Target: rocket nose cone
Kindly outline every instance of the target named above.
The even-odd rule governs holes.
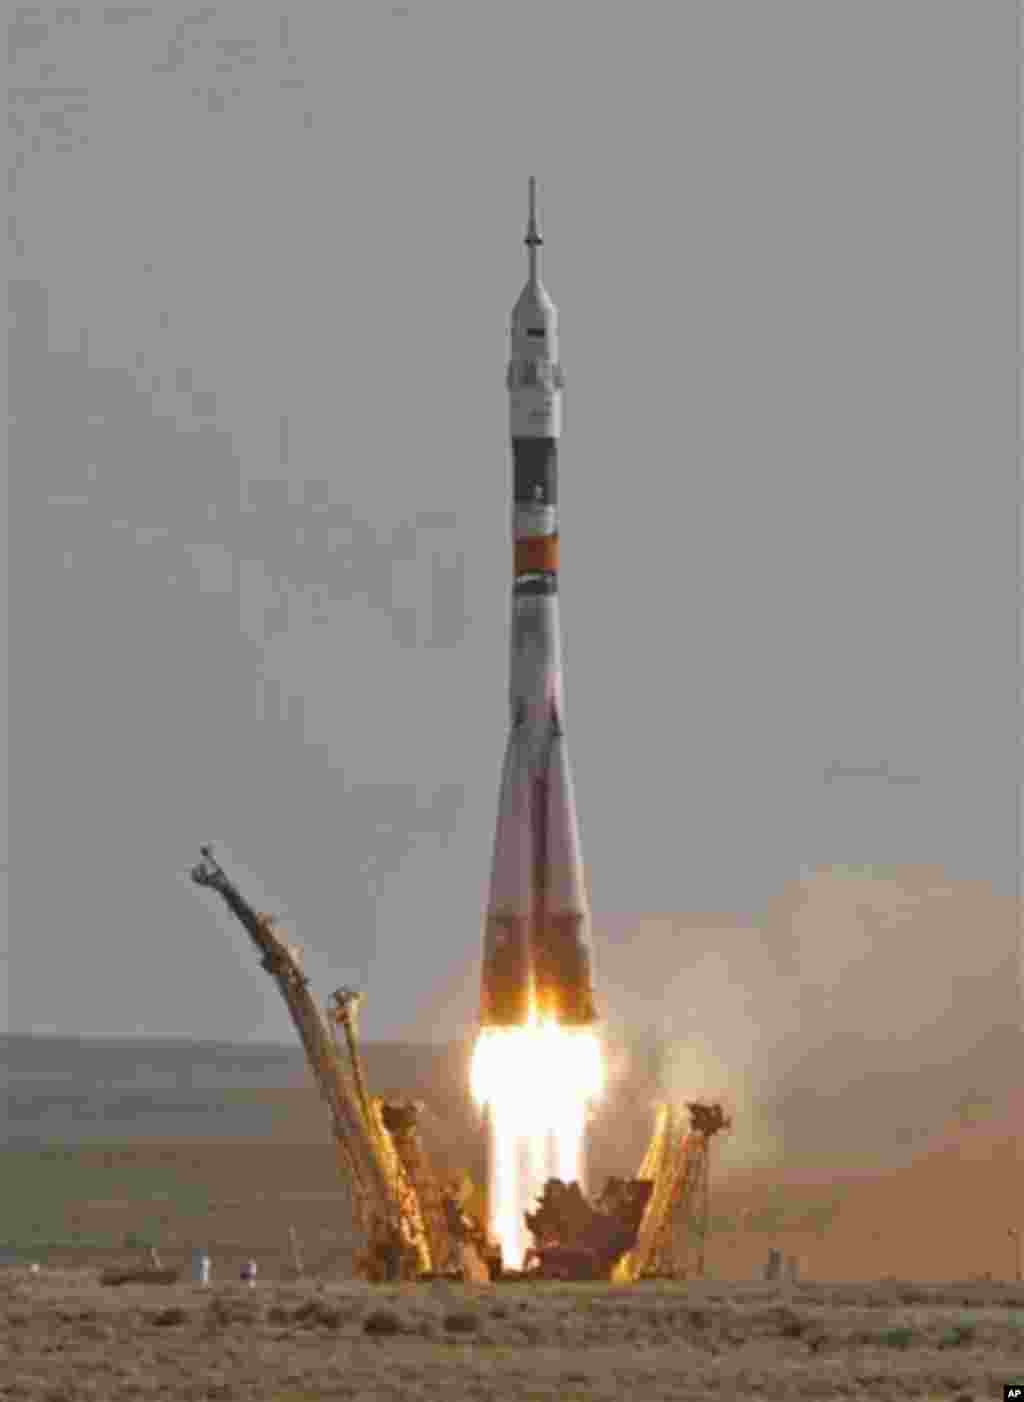
[[[513,326],[525,330],[531,327],[538,327],[545,330],[557,321],[557,309],[550,295],[542,283],[539,280],[525,284],[513,308],[512,317]]]

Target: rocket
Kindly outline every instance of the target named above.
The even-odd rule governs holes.
[[[529,179],[528,280],[512,311],[507,373],[513,474],[513,577],[510,638],[510,726],[501,779],[489,898],[485,920],[480,1021],[484,1028],[527,1024],[532,1010],[565,1026],[586,1026],[596,1021],[588,908],[574,795],[565,737],[559,610],[558,446],[561,433],[564,378],[559,360],[557,310],[539,277],[538,251],[543,242],[537,225],[535,180]]]

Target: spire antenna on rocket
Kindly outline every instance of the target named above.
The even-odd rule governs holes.
[[[538,229],[536,213],[536,178],[531,176],[528,183],[529,193],[529,210],[527,230],[524,241],[529,251],[529,275],[531,283],[536,283],[538,278],[538,261],[537,248],[543,244],[543,239]]]

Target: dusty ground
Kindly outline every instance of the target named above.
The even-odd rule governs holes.
[[[83,1399],[268,1399],[297,1402],[318,1398],[415,1399],[588,1402],[592,1399],[761,1398],[990,1399],[1002,1397],[1002,1385],[1024,1373],[1024,1288],[986,1283],[926,1288],[902,1284],[782,1286],[719,1283],[627,1287],[507,1285],[473,1289],[439,1284],[376,1288],[348,1282],[243,1285],[102,1287],[94,1272],[47,1269],[34,1276],[20,1268],[3,1270],[0,1291],[0,1398],[73,1402]]]

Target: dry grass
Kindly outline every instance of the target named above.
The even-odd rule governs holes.
[[[271,1399],[286,1402],[331,1398],[415,1399],[592,1402],[628,1397],[653,1402],[663,1399],[761,1397],[992,1398],[1024,1357],[1024,1287],[985,1283],[927,1288],[900,1283],[782,1287],[735,1283],[647,1284],[631,1288],[584,1285],[458,1287],[445,1284],[375,1288],[359,1284],[224,1286],[100,1286],[95,1272],[9,1269],[0,1274],[0,1315],[10,1356],[0,1389],[9,1402],[118,1402],[122,1399]]]

